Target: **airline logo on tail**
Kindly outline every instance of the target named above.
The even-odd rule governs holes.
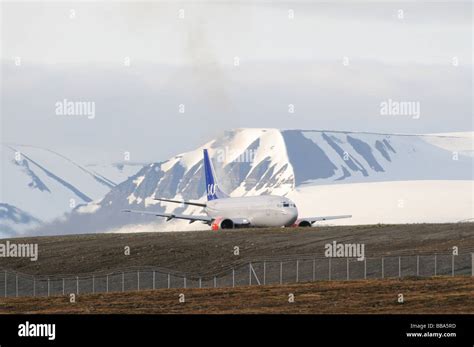
[[[207,149],[203,149],[204,159],[204,165],[205,177],[207,192],[207,200],[209,201],[221,198],[225,198],[228,196],[222,192],[219,188],[217,181],[216,181],[214,169],[210,160]]]
[[[208,184],[207,187],[207,195],[210,196],[214,196],[216,191],[216,185],[214,184]]]

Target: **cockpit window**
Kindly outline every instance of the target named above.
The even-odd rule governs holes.
[[[296,205],[294,203],[286,202],[279,202],[277,205],[278,208],[296,208]]]
[[[294,203],[282,202],[280,203],[276,206],[281,208],[282,207],[287,208],[289,207],[296,208],[296,205]]]

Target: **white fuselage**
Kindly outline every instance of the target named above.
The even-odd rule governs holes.
[[[260,227],[267,227],[290,226],[294,224],[298,216],[297,206],[289,199],[284,197],[271,195],[265,195],[263,196],[225,198],[208,201],[205,210],[208,216],[215,218],[226,218],[231,219],[236,223],[246,224],[246,220],[251,226]]]

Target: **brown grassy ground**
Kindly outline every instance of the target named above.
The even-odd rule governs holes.
[[[450,313],[465,313],[474,314],[474,277],[444,277],[443,278],[370,280],[362,281],[325,281],[310,283],[275,286],[257,286],[236,288],[202,289],[170,289],[136,292],[78,295],[76,303],[70,303],[67,297],[62,296],[35,298],[16,298],[0,299],[0,314],[14,313],[47,314],[65,313],[70,314],[153,314],[253,314],[257,313],[312,314],[357,313],[369,314],[384,313],[427,313],[431,314]],[[287,297],[291,292],[295,295],[295,303],[289,303]],[[178,298],[181,292],[185,295],[186,303],[179,303]],[[400,293],[404,295],[405,302],[401,304],[396,301]]]
[[[334,241],[364,243],[366,256],[447,253],[452,252],[452,246],[458,246],[460,254],[474,251],[474,223],[459,223],[457,224],[416,224],[394,225],[348,226],[304,228],[242,229],[216,232],[212,231],[120,234],[91,234],[14,239],[15,242],[39,243],[39,259],[35,262],[22,258],[0,258],[0,267],[31,274],[47,275],[64,274],[76,274],[117,269],[132,266],[156,266],[189,273],[206,271],[212,274],[229,265],[259,258],[307,254],[323,257],[325,244]],[[124,255],[124,246],[129,246],[132,252],[128,257]],[[233,252],[234,246],[240,247],[240,256],[235,256]]]

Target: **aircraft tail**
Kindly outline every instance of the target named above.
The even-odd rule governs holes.
[[[209,157],[207,149],[203,149],[204,161],[205,181],[206,185],[207,199],[209,201],[221,198],[227,198],[228,195],[221,191],[218,184],[213,166],[211,161]]]

